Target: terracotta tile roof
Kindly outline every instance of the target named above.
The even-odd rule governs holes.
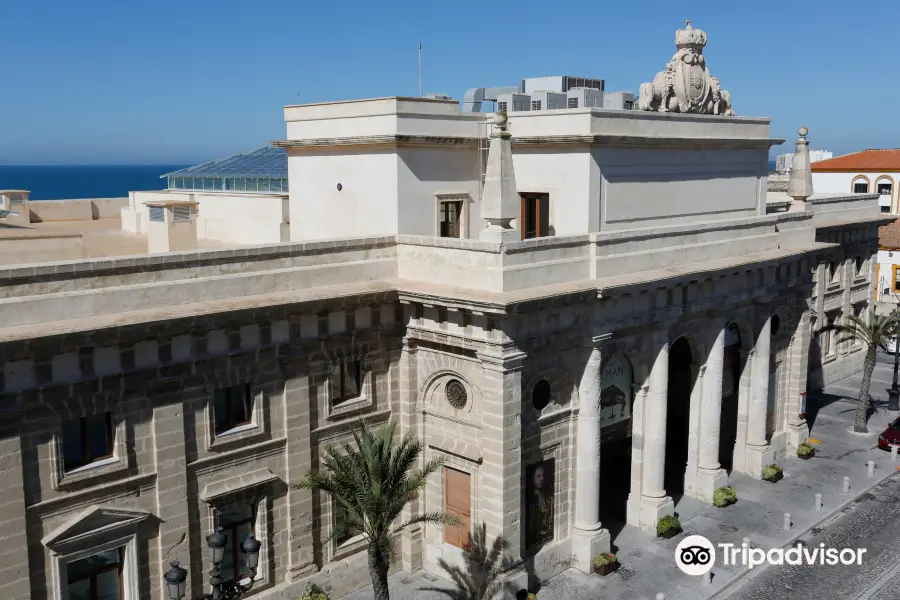
[[[900,219],[899,219],[894,221],[894,222],[879,228],[879,247],[884,250],[900,250]]]
[[[859,152],[811,163],[812,172],[884,172],[893,173],[900,172],[900,149],[870,149]]]

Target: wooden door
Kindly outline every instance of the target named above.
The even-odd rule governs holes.
[[[459,521],[459,525],[444,525],[444,542],[453,545],[467,551],[471,549],[470,540],[470,514],[471,508],[470,504],[471,498],[470,475],[457,470],[445,467],[444,472],[445,506],[446,512],[457,517]]]

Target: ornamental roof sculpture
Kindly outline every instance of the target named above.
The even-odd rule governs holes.
[[[710,75],[702,52],[707,42],[707,37],[704,31],[692,28],[691,21],[687,20],[685,29],[677,31],[675,41],[677,50],[664,71],[659,72],[652,82],[643,83],[640,88],[638,108],[645,111],[693,113],[733,116],[730,94],[720,88],[718,79]]]

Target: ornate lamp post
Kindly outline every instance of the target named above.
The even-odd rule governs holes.
[[[212,565],[209,582],[213,592],[203,594],[195,600],[237,600],[252,588],[257,569],[261,544],[251,533],[241,545],[241,549],[246,558],[246,566],[252,572],[246,584],[241,583],[245,580],[222,581],[220,565],[223,560],[228,539],[222,532],[222,528],[219,528],[205,539],[210,550],[210,557]],[[171,600],[184,600],[186,591],[187,570],[181,567],[177,560],[171,563],[171,567],[164,575],[165,586]]]

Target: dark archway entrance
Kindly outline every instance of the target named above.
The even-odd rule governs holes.
[[[743,368],[741,352],[742,342],[740,331],[736,323],[732,322],[726,327],[722,389],[722,406],[720,420],[719,460],[721,467],[730,473],[733,468],[733,461],[735,446],[737,439],[737,427],[740,381]]]
[[[667,418],[665,472],[665,491],[676,500],[684,493],[684,479],[688,456],[690,403],[691,394],[696,378],[696,371],[694,367],[694,360],[689,341],[682,336],[671,347],[669,353],[669,375],[667,397]]]
[[[632,440],[631,435],[631,413],[634,386],[633,369],[631,362],[623,353],[619,352],[611,356],[603,365],[601,371],[601,390],[600,397],[602,425],[603,423],[600,481],[601,485],[600,504],[601,521],[614,539],[624,526],[627,514],[627,499],[630,491],[631,477]]]

